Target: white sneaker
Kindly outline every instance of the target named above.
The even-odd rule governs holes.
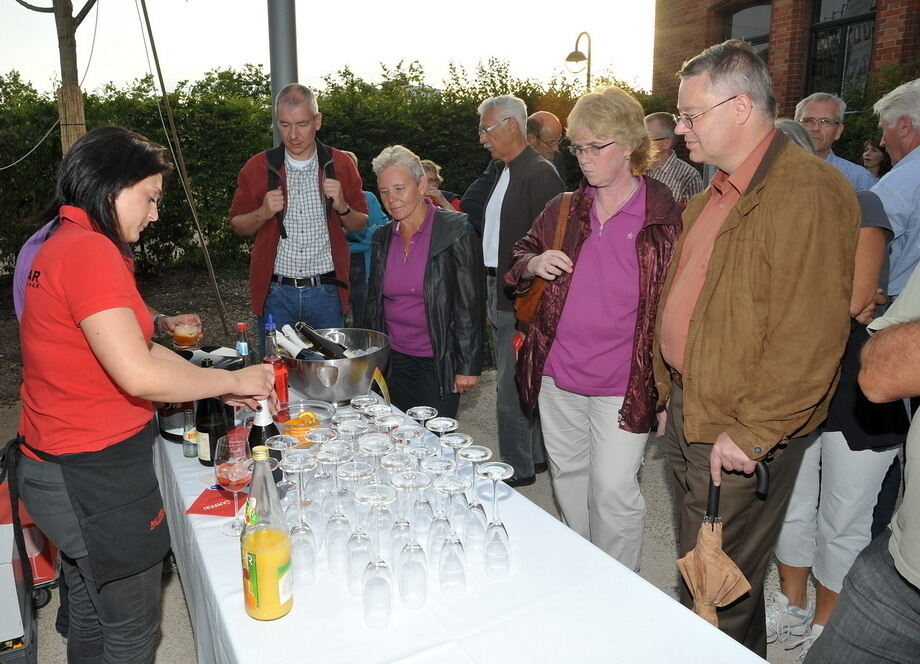
[[[776,641],[783,642],[791,636],[807,636],[809,627],[814,615],[814,607],[810,604],[804,609],[790,604],[789,598],[781,592],[777,592],[772,595],[772,600],[766,608],[767,643],[772,643]]]
[[[813,624],[805,638],[799,640],[791,644],[785,648],[788,651],[800,646],[803,647],[797,658],[797,661],[803,661],[805,658],[810,648],[821,634],[825,625]]]

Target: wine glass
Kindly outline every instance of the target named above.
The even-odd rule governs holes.
[[[400,498],[401,494],[398,494],[396,504],[396,517],[390,530],[389,541],[390,560],[395,561],[410,537],[410,524],[405,506]],[[391,478],[400,472],[406,471],[415,467],[415,458],[408,453],[396,451],[387,454],[381,458],[381,465]]]
[[[233,495],[233,519],[221,527],[221,534],[233,537],[240,537],[244,525],[238,514],[238,492],[250,482],[252,475],[252,460],[248,437],[245,432],[231,433],[219,438],[216,445],[214,463],[215,473],[218,484]]]
[[[288,452],[282,461],[282,467],[285,472],[297,476],[297,522],[289,531],[292,554],[294,577],[295,582],[302,584],[308,584],[314,582],[317,551],[314,533],[304,518],[304,494],[305,474],[317,467],[317,460],[313,454],[304,449],[296,449]]]
[[[377,419],[393,413],[392,407],[388,404],[375,404],[365,408],[363,412],[368,421],[376,426]]]
[[[434,519],[430,523],[428,535],[428,554],[434,565],[439,559],[440,553],[450,531],[450,525],[447,513],[442,507],[441,492],[438,492],[438,496]],[[421,470],[434,477],[433,485],[437,485],[437,478],[454,472],[456,464],[453,460],[433,456],[422,459]]]
[[[374,459],[375,475],[375,482],[380,483],[379,469],[380,467],[380,457],[392,451],[393,444],[388,434],[376,433],[367,433],[360,436],[357,440],[358,450]]]
[[[338,428],[339,423],[349,420],[363,420],[363,415],[359,411],[351,407],[343,407],[336,411],[331,420],[333,427]]]
[[[426,602],[427,588],[427,564],[425,552],[418,541],[419,529],[413,521],[410,527],[409,538],[399,553],[393,557],[397,572],[397,581],[403,606],[409,609],[422,608]],[[406,502],[414,503],[413,494],[423,492],[431,483],[430,476],[418,471],[409,470],[398,473],[391,478],[392,484],[404,498],[401,519],[408,509]]]
[[[454,431],[457,429],[459,424],[457,420],[453,418],[443,417],[435,417],[425,422],[425,427],[429,430],[437,434],[439,440],[446,433]]]
[[[369,484],[358,488],[356,498],[360,504],[371,506],[375,515],[373,533],[373,550],[372,559],[365,569],[363,576],[362,590],[365,622],[370,628],[384,628],[390,623],[392,601],[392,580],[389,566],[381,555],[380,540],[377,513],[380,508],[394,502],[397,493],[392,486],[380,484]]]
[[[472,445],[458,451],[458,455],[460,459],[471,463],[473,471],[468,513],[464,529],[464,536],[470,549],[473,550],[478,549],[482,545],[489,520],[486,515],[485,511],[478,494],[477,484],[478,474],[476,470],[479,464],[492,458],[492,450],[486,446]]]
[[[417,442],[421,442],[424,437],[426,431],[421,427],[413,425],[403,425],[395,428],[390,434],[397,446],[408,447]]]
[[[442,547],[438,560],[438,573],[441,592],[447,596],[457,596],[463,594],[466,589],[466,559],[462,543],[455,524],[451,522],[448,533]],[[455,496],[461,494],[470,488],[471,483],[467,479],[454,474],[445,474],[435,479],[433,485],[438,492],[448,496],[449,512]]]
[[[353,595],[358,595],[361,590],[362,576],[365,568],[371,559],[371,540],[367,532],[362,528],[359,503],[355,498],[354,503],[354,512],[355,516],[354,529],[347,542],[346,549],[348,583],[349,589]],[[368,480],[373,476],[374,468],[369,462],[353,460],[342,464],[338,467],[338,475],[340,479],[353,483],[352,489],[355,496],[360,485]]]
[[[333,480],[333,489],[324,500],[323,511],[327,513],[332,510],[326,525],[325,536],[325,544],[328,564],[330,573],[337,575],[343,574],[346,570],[346,557],[347,541],[352,531],[347,517],[343,511],[338,484],[338,475],[335,469],[332,474]],[[352,458],[353,454],[352,449],[346,444],[340,441],[334,441],[323,444],[316,456],[318,462],[336,467]]]
[[[374,418],[374,423],[380,432],[393,436],[393,432],[399,427],[404,424],[405,420],[403,416],[397,413],[391,412]]]
[[[310,494],[307,498],[313,501],[316,505],[321,506],[324,499],[331,489],[333,478],[325,469],[325,465],[320,465],[318,470],[314,475],[310,484]],[[337,440],[339,435],[336,430],[328,427],[316,427],[306,432],[304,436],[305,443],[311,448],[319,449],[325,443]]]
[[[356,412],[363,413],[366,408],[370,406],[378,404],[378,398],[374,395],[369,393],[367,394],[354,396],[350,400],[350,405]]]
[[[410,408],[406,412],[407,416],[417,421],[420,427],[424,427],[427,421],[437,416],[438,412],[434,407],[428,406],[415,406]]]
[[[280,435],[272,436],[265,440],[265,445],[271,452],[272,457],[276,459],[279,469],[285,455],[291,450],[297,446],[297,439],[291,435]],[[288,503],[292,500],[291,496],[296,489],[296,484],[291,480],[287,476],[282,467],[282,478],[276,482],[280,497],[284,503]]]
[[[477,466],[477,472],[480,476],[492,481],[492,495],[493,499],[492,516],[486,532],[483,548],[485,574],[491,578],[504,578],[510,575],[511,567],[511,551],[510,540],[506,529],[500,518],[499,513],[497,495],[497,482],[510,478],[513,474],[513,467],[503,462],[488,462]]]
[[[457,462],[457,452],[462,449],[470,446],[473,442],[472,436],[463,433],[455,432],[449,432],[442,435],[439,440],[440,444],[452,450],[453,452],[453,459]]]
[[[356,447],[356,442],[358,437],[366,433],[369,429],[368,423],[363,417],[360,419],[349,419],[342,421],[336,426],[337,430],[342,438],[350,443],[351,447]]]

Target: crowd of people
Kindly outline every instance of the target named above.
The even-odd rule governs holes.
[[[793,119],[780,119],[767,66],[746,43],[730,39],[689,59],[681,69],[676,114],[645,114],[637,99],[615,86],[580,97],[565,122],[543,109],[528,116],[524,102],[510,94],[486,99],[479,105],[479,140],[492,159],[462,196],[443,189],[442,167],[398,144],[370,157],[379,199],[362,184],[356,155],[318,141],[323,118],[312,90],[294,82],[280,91],[273,107],[282,144],[253,156],[240,170],[229,216],[234,233],[254,237],[249,273],[251,308],[261,322],[367,327],[390,335],[388,380],[395,406],[429,405],[455,417],[461,394],[477,386],[490,330],[497,371],[497,417],[500,457],[514,468],[509,486],[526,486],[548,470],[564,523],[634,571],[640,566],[645,509],[637,477],[649,439],[660,438],[672,463],[678,518],[678,555],[693,549],[712,484],[721,488],[724,549],[752,584],[750,592],[718,612],[719,628],[763,657],[768,642],[798,637],[808,662],[915,661],[920,650],[920,489],[906,478],[903,502],[891,518],[901,476],[897,455],[907,439],[906,468],[920,462],[920,441],[901,398],[920,395],[920,276],[911,277],[920,258],[920,79],[901,85],[874,104],[882,139],[866,142],[861,167],[832,152],[844,129],[846,105],[838,96],[820,91],[798,102]],[[159,564],[169,543],[166,528],[152,528],[131,547],[105,547],[105,538],[155,523],[163,510],[150,460],[152,401],[186,401],[210,395],[249,405],[272,392],[272,370],[258,366],[235,372],[195,368],[150,340],[155,325],[167,328],[188,316],[168,317],[148,309],[135,290],[129,246],[157,216],[157,203],[171,168],[162,148],[127,130],[105,127],[88,133],[64,156],[55,197],[16,269],[24,364],[17,486],[37,524],[60,548],[71,598],[70,661],[152,662],[159,607]],[[565,192],[563,146],[575,157],[583,178],[575,192]],[[775,550],[782,590],[765,599],[763,582]],[[133,470],[118,492],[96,490],[111,485],[113,464]],[[692,162],[714,169],[710,183],[675,151],[681,138]],[[769,492],[760,496],[754,474],[758,462],[769,470]],[[102,402],[112,416],[88,422],[82,413]],[[806,599],[812,576],[817,602]]]

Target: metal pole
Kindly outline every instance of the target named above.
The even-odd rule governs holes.
[[[272,101],[284,86],[298,80],[296,42],[296,28],[295,5],[294,0],[267,0],[269,37]],[[274,141],[276,145],[281,143],[281,138],[277,128],[276,118],[273,117],[273,129]]]

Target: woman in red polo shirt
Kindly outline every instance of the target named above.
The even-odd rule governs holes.
[[[62,551],[62,571],[70,593],[69,662],[153,662],[160,615],[161,563],[171,544],[153,466],[153,401],[182,402],[220,394],[231,404],[270,394],[274,374],[266,364],[232,372],[196,367],[151,340],[154,324],[135,284],[128,243],[136,241],[146,226],[158,218],[157,208],[164,182],[172,167],[165,149],[128,130],[107,126],[88,133],[72,146],[59,167],[56,199],[43,218],[43,223],[58,215],[61,225],[36,254],[27,281],[24,312],[20,329],[23,360],[22,407],[17,475],[19,492],[36,524]]]

